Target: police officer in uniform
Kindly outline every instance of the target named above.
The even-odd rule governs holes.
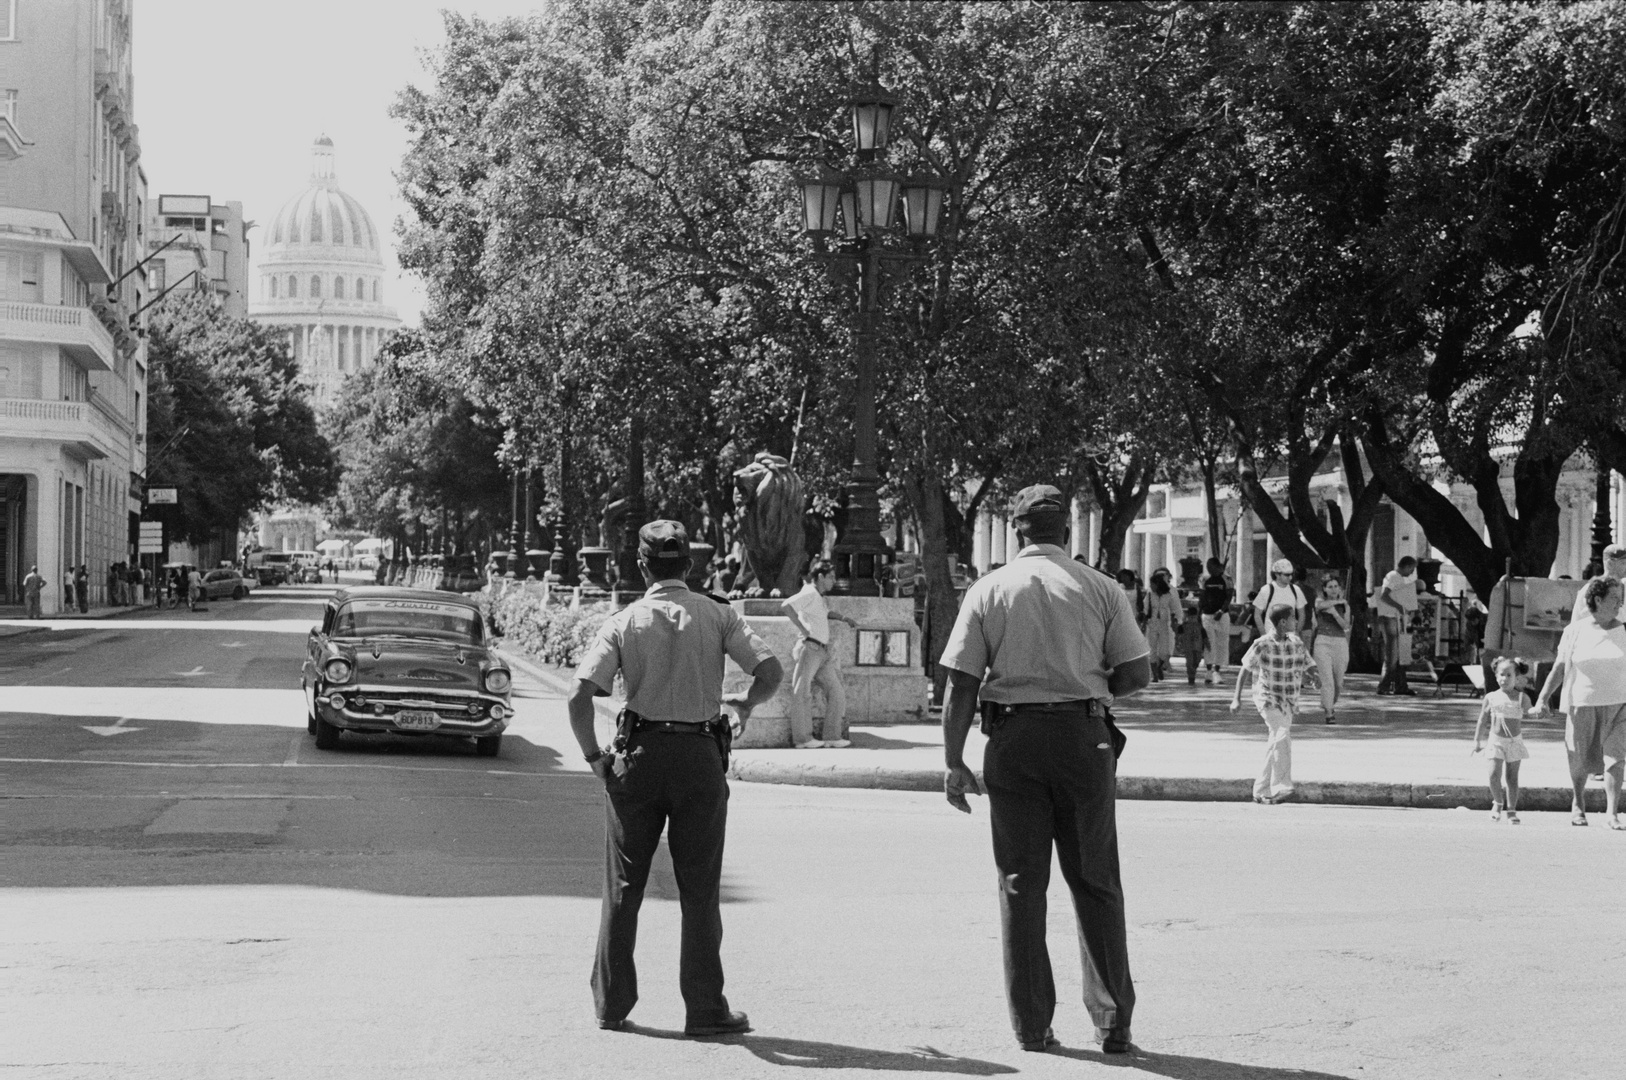
[[[682,905],[680,988],[686,1007],[685,1034],[695,1037],[749,1031],[746,1013],[731,1011],[722,989],[720,890],[728,795],[725,773],[728,721],[721,713],[724,704],[735,710],[743,726],[753,708],[772,697],[784,674],[777,658],[728,603],[688,590],[689,541],[682,523],[657,519],[640,529],[639,565],[648,589],[643,597],[608,619],[577,670],[577,685],[568,702],[571,725],[589,765],[606,786],[607,836],[602,916],[592,983],[599,1027],[619,1031],[639,996],[633,955],[638,916],[651,864],[664,826]],[[595,741],[593,697],[608,695],[618,671],[623,675],[628,697],[612,748],[600,748]],[[748,693],[723,696],[725,655],[754,676]]]
[[[1009,564],[977,580],[968,590],[941,661],[949,671],[944,710],[947,801],[969,814],[966,793],[983,793],[963,758],[964,742],[980,706],[988,740],[984,766],[1000,895],[1006,990],[1013,1027],[1023,1049],[1041,1051],[1057,1045],[1051,1026],[1056,1001],[1053,975],[1045,941],[1046,897],[1054,846],[1077,913],[1084,973],[1084,1000],[1105,1053],[1128,1052],[1134,994],[1129,968],[1115,821],[1116,758],[1124,743],[1106,708],[1114,698],[1132,693],[1150,682],[1149,650],[1126,595],[1114,580],[1069,558],[1066,502],[1057,488],[1040,484],[1020,491],[1010,514],[1024,546]]]

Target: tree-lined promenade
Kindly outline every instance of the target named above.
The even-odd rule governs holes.
[[[835,516],[853,444],[852,298],[803,237],[794,181],[845,157],[851,89],[879,84],[897,98],[890,166],[947,188],[939,239],[888,275],[876,342],[879,464],[884,501],[919,532],[936,628],[946,632],[954,603],[948,555],[968,559],[976,510],[1042,478],[1102,510],[1101,561],[1111,568],[1153,482],[1237,486],[1283,552],[1301,566],[1349,569],[1361,598],[1366,536],[1383,497],[1407,511],[1482,596],[1503,572],[1546,574],[1559,543],[1558,475],[1577,454],[1626,467],[1620,346],[1626,210],[1626,13],[1619,5],[811,3],[558,1],[530,19],[487,23],[450,14],[429,84],[403,92],[395,109],[413,137],[399,176],[408,203],[401,258],[429,284],[424,332],[354,387],[340,439],[413,433],[376,424],[379,407],[409,416],[438,465],[391,477],[385,448],[345,480],[345,510],[373,529],[455,517],[472,547],[507,528],[501,475],[459,467],[435,421],[480,428],[507,470],[533,470],[541,513],[579,530],[615,504],[687,521],[696,537],[722,541],[733,470],[764,447],[794,460],[820,512]],[[1312,496],[1312,477],[1341,467],[1352,512]],[[1466,482],[1476,504],[1460,507],[1435,487],[1440,479]]]

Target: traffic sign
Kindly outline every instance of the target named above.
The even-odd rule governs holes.
[[[173,504],[178,503],[178,489],[172,487],[148,488],[147,497],[148,505]]]
[[[143,521],[140,525],[138,554],[162,554],[164,550],[163,533],[163,523]]]

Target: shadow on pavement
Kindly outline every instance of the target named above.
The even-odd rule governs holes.
[[[1050,1051],[1051,1055],[1108,1066],[1133,1069],[1138,1072],[1178,1080],[1354,1080],[1347,1076],[1312,1070],[1259,1066],[1190,1056],[1142,1051],[1137,1048],[1131,1054],[1107,1055],[1097,1050],[1057,1048]]]
[[[780,1066],[821,1069],[863,1069],[885,1071],[941,1073],[972,1076],[990,1076],[1014,1074],[1018,1069],[998,1063],[946,1054],[929,1047],[917,1047],[905,1052],[858,1047],[834,1043],[747,1034],[706,1038],[706,1042],[740,1046],[767,1063]],[[664,1039],[688,1039],[681,1032],[643,1027],[629,1023],[625,1030],[630,1033]]]
[[[849,736],[853,748],[869,750],[908,750],[925,748],[931,749],[941,746],[941,738],[928,738],[917,741],[902,740],[880,736],[871,731],[850,730]],[[936,735],[935,725],[932,734]]]

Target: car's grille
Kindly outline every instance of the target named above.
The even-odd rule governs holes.
[[[430,711],[447,720],[467,720],[486,711],[488,703],[472,693],[457,697],[441,694],[426,694],[419,692],[362,691],[354,694],[345,693],[347,710],[363,716],[389,717],[402,710]],[[471,714],[467,708],[473,702],[480,706],[479,713]]]

